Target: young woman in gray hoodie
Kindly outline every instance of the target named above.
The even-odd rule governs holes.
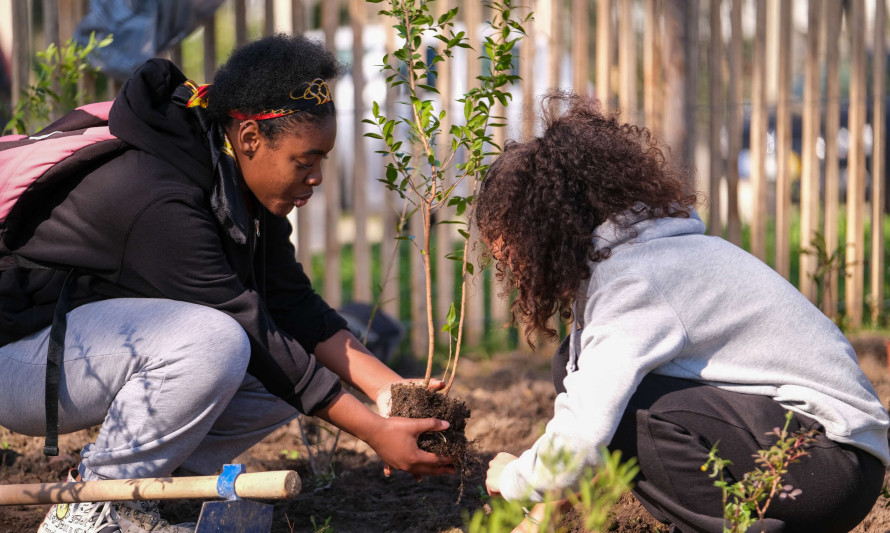
[[[853,349],[840,330],[788,282],[760,260],[718,237],[705,235],[705,226],[693,208],[696,199],[683,174],[647,129],[621,123],[593,100],[554,92],[546,97],[543,108],[561,110],[547,116],[544,134],[527,142],[506,144],[503,154],[493,163],[476,200],[475,220],[496,261],[497,275],[508,291],[516,290],[512,313],[531,335],[557,336],[550,319],[555,315],[572,325],[552,365],[557,393],[554,415],[533,447],[517,457],[501,452],[490,464],[487,479],[488,492],[513,500],[542,501],[549,491],[575,488],[585,468],[600,464],[602,447],[623,451],[623,458],[637,457],[640,469],[633,493],[654,517],[684,532],[723,531],[722,493],[702,468],[716,443],[721,457],[733,462],[723,474],[731,484],[756,467],[752,454],[776,442],[767,432],[783,425],[786,411],[794,413],[788,431],[818,430],[805,458],[791,465],[783,481],[802,491],[795,499],[774,499],[764,525],[767,531],[849,531],[868,514],[881,489],[886,465],[890,462],[887,412],[859,367]],[[553,465],[552,457],[562,451],[573,459]]]

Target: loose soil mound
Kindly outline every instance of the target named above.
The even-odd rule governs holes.
[[[464,360],[452,396],[462,398],[474,414],[467,421],[466,438],[475,444],[480,462],[471,469],[463,480],[458,476],[428,477],[419,482],[401,471],[386,479],[379,459],[364,443],[344,434],[339,437],[339,443],[331,464],[333,471],[317,467],[317,476],[310,467],[308,452],[302,444],[297,421],[277,430],[236,460],[246,464],[248,471],[292,469],[301,473],[304,491],[293,501],[275,503],[273,532],[400,533],[429,532],[434,533],[461,532],[465,516],[486,507],[484,483],[486,464],[499,450],[519,454],[533,443],[551,415],[554,393],[547,357],[509,354],[482,361]],[[64,480],[67,468],[78,464],[80,447],[94,439],[97,428],[59,437],[62,455],[53,459],[42,456],[42,439],[21,436],[0,428],[0,484],[54,482]],[[875,386],[885,406],[890,404],[890,385],[885,338],[875,335],[859,335],[851,338],[865,373]],[[613,532],[663,532],[667,529],[655,522],[629,493],[615,506]],[[0,507],[0,533],[35,532],[49,506]],[[890,512],[878,500],[871,514],[855,529],[853,533],[890,533]],[[177,521],[196,521],[200,508],[200,502],[165,502],[161,508],[165,516]],[[569,515],[564,525],[575,533],[584,532]],[[400,369],[404,375],[418,375],[411,369]],[[458,497],[462,480],[465,489],[459,504]],[[325,430],[318,433],[333,438]]]

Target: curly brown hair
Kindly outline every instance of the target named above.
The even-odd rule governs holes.
[[[669,151],[661,146],[647,128],[619,122],[615,113],[604,111],[598,100],[564,92],[549,92],[543,100],[545,130],[542,136],[523,142],[508,141],[501,154],[491,165],[475,199],[474,217],[482,238],[492,251],[496,266],[496,279],[504,283],[503,298],[516,289],[516,296],[511,306],[511,324],[518,320],[527,325],[527,342],[538,336],[556,339],[557,333],[550,320],[555,315],[566,322],[572,319],[572,305],[581,280],[591,277],[590,263],[604,260],[612,254],[609,247],[594,248],[593,230],[607,220],[626,226],[625,217],[616,216],[632,208],[650,218],[688,217],[696,198],[688,182],[686,170],[669,159]]]

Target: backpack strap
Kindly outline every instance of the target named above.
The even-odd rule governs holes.
[[[70,293],[75,276],[75,272],[72,268],[66,277],[54,311],[53,322],[50,329],[45,380],[45,399],[46,433],[43,454],[49,456],[59,456],[58,440],[59,428],[59,391],[67,325],[67,313],[69,305]]]

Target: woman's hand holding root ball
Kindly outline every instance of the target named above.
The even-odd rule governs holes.
[[[419,419],[399,417],[384,418],[384,426],[380,432],[367,442],[378,454],[384,462],[384,474],[388,477],[393,469],[406,471],[412,474],[418,482],[425,475],[455,474],[455,469],[450,458],[441,456],[421,450],[417,445],[418,438],[422,433],[446,430],[450,426],[447,421],[431,418]]]
[[[418,480],[424,475],[454,474],[451,458],[445,458],[420,450],[417,443],[418,436],[423,433],[433,431],[443,431],[449,427],[449,422],[432,418],[418,419],[395,417],[387,418],[375,413],[354,396],[345,391],[341,390],[329,404],[313,414],[369,444],[380,457],[384,463],[392,469],[404,470],[414,475]]]
[[[376,404],[379,412],[384,418],[389,418],[391,410],[391,386],[397,383],[411,384],[417,386],[422,386],[423,379],[406,379],[386,386],[381,388],[377,395]],[[451,464],[451,459],[424,452],[423,453],[418,447],[417,451],[425,455],[427,460],[431,460],[435,461],[435,471],[427,472],[416,472],[408,469],[416,478],[419,482],[424,474],[452,474],[455,472],[454,468],[449,466],[443,470],[441,467],[445,467]],[[427,387],[431,391],[438,391],[444,388],[445,383],[438,379],[431,379]],[[393,468],[407,470],[389,463],[384,460],[384,475],[388,478],[391,474]],[[448,428],[447,421],[444,428],[424,430],[418,432],[414,435],[415,449],[417,439],[420,434],[429,431],[441,431]]]

